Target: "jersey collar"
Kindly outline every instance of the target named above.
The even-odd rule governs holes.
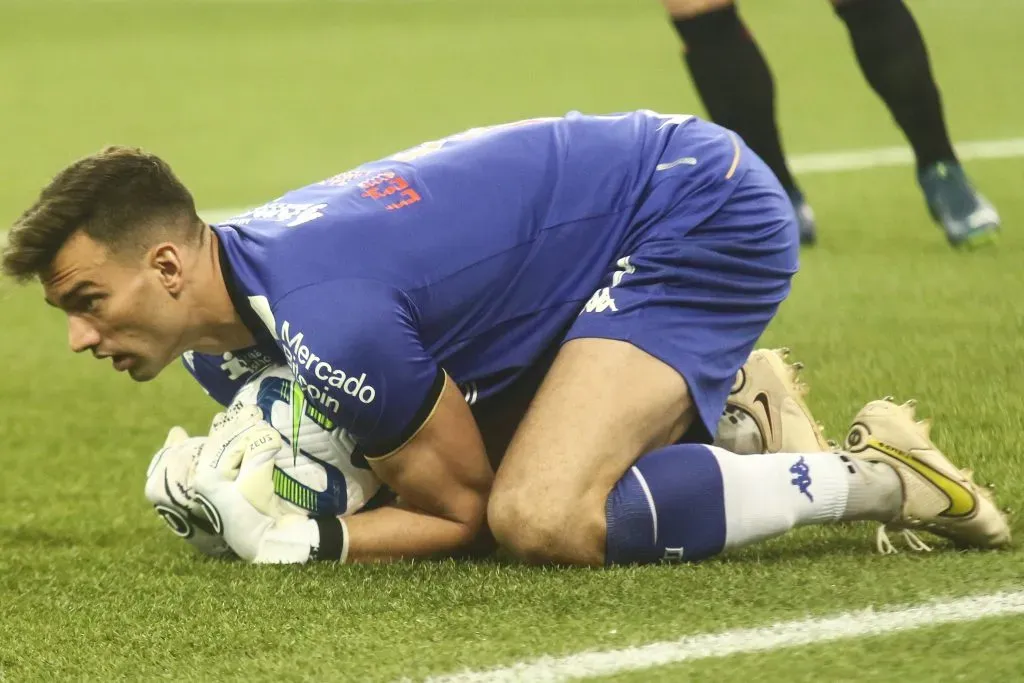
[[[233,306],[240,317],[243,323],[252,334],[258,346],[263,349],[273,349],[276,353],[277,345],[273,336],[256,313],[252,309],[236,275],[236,271],[227,253],[226,242],[231,239],[229,229],[217,226],[211,226],[218,238],[218,256],[223,280],[228,294]]]

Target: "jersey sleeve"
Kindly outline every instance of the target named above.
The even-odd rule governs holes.
[[[366,280],[337,280],[303,287],[283,297],[273,308],[279,343],[305,397],[318,409],[352,434],[368,457],[383,456],[399,448],[412,438],[429,418],[439,399],[444,385],[444,373],[425,349],[417,329],[417,316],[414,306],[401,291],[387,284]]]
[[[245,383],[272,363],[272,359],[255,346],[219,355],[214,355],[188,351],[182,356],[183,365],[209,396],[225,407],[229,405],[238,391]]]

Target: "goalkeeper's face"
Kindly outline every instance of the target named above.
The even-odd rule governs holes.
[[[140,256],[137,250],[115,253],[79,232],[70,238],[60,250],[42,279],[47,302],[64,310],[68,320],[68,341],[73,352],[89,351],[98,359],[110,359],[115,370],[128,373],[135,381],[146,381],[155,377],[182,352],[190,316],[183,292],[185,280],[181,249],[170,243],[156,246]]]

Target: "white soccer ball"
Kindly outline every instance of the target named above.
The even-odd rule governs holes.
[[[275,456],[274,481],[275,492],[289,511],[311,516],[334,515],[349,515],[359,511],[381,490],[382,483],[359,453],[352,437],[306,401],[287,366],[271,366],[246,383],[234,397],[233,404],[256,405],[261,408],[264,417],[282,436],[284,445]]]

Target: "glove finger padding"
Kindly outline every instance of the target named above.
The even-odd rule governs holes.
[[[174,427],[170,431],[163,447],[153,456],[148,469],[144,495],[175,535],[183,538],[205,555],[219,557],[232,554],[225,540],[215,533],[202,508],[194,499],[193,481],[196,460],[206,438],[190,438],[182,427]]]
[[[199,454],[198,470],[216,471],[224,478],[233,479],[237,476],[243,458],[255,435],[265,439],[269,442],[276,439],[275,451],[280,448],[281,440],[277,431],[264,421],[261,409],[257,406],[236,406],[226,412],[218,413],[214,418],[206,445]]]
[[[246,428],[264,421],[262,409],[256,405],[235,404],[225,411],[215,415],[211,424],[211,429],[208,435],[210,439],[228,440]]]
[[[276,455],[283,446],[282,438],[275,428],[260,419],[253,421],[253,414],[236,414],[235,422],[229,417],[219,418],[208,442],[200,456],[196,479],[196,498],[216,531],[222,534],[235,553],[244,560],[262,563],[300,563],[308,561],[319,536],[319,527],[304,515],[288,511],[274,492],[273,475]]]
[[[275,465],[275,455],[279,449],[281,444],[279,439],[277,448],[270,449],[269,445],[260,447],[247,453],[244,457],[236,483],[240,493],[254,508],[263,514],[277,519],[288,513],[282,504],[275,491],[273,479],[273,472]]]
[[[164,442],[163,447],[168,447],[176,445],[185,441],[190,438],[187,432],[183,427],[175,425],[170,429]]]
[[[217,419],[210,437],[200,454],[196,477],[197,502],[201,505],[214,530],[224,535],[229,544],[241,557],[251,560],[255,553],[261,531],[281,514],[273,486],[274,457],[283,445],[282,438],[275,428],[263,421],[258,407],[254,412],[236,411],[235,416]]]

